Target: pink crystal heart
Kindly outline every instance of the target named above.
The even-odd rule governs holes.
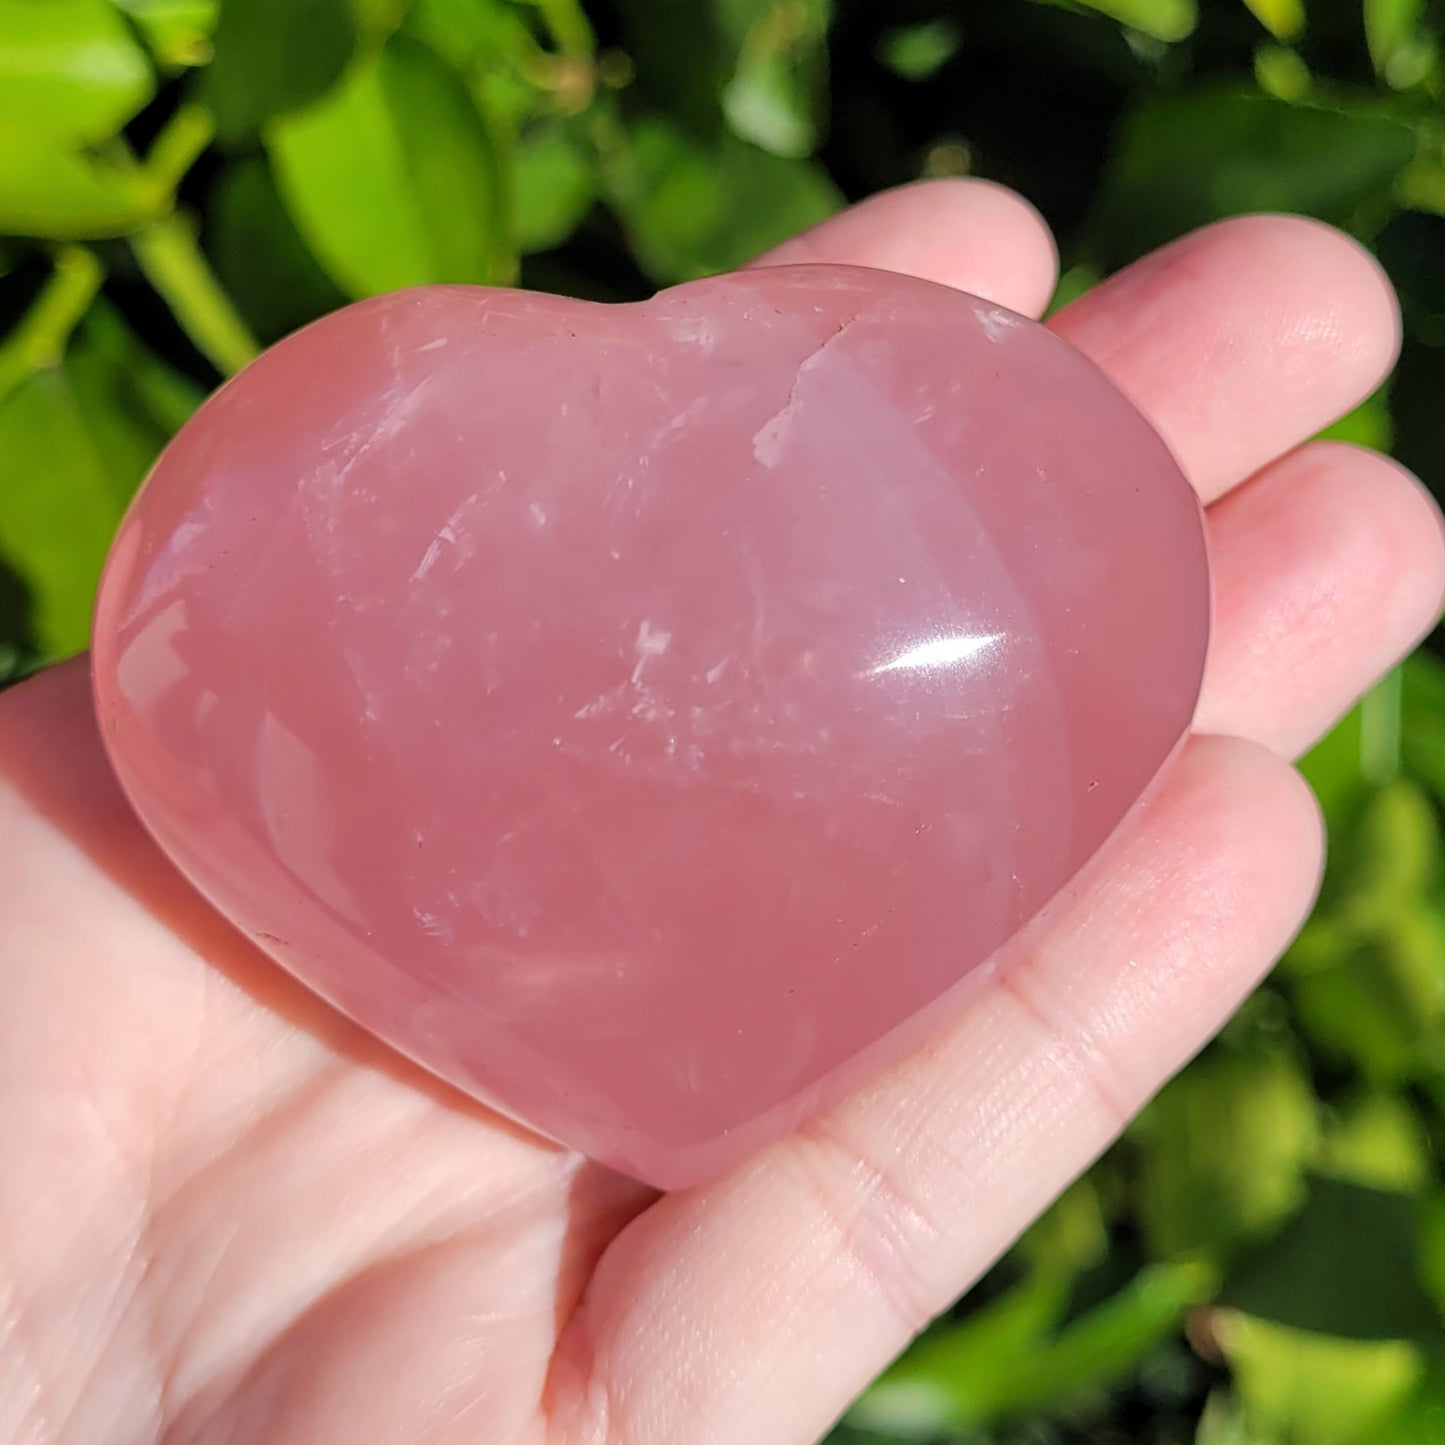
[[[878,271],[802,266],[725,276],[611,308],[516,292],[442,287],[351,306],[282,343],[209,401],[163,457],[123,525],[102,585],[93,665],[103,736],[142,820],[196,887],[267,952],[375,1034],[481,1099],[616,1168],[666,1188],[710,1177],[875,1071],[968,994],[987,960],[1097,852],[1169,757],[1191,721],[1206,649],[1210,590],[1199,505],[1161,439],[1091,363],[1043,328],[964,294]]]

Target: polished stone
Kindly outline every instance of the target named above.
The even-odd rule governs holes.
[[[514,292],[447,287],[400,293],[346,309],[281,344],[214,396],[166,452],[122,528],[102,586],[94,664],[102,733],[141,819],[195,885],[278,961],[369,1029],[477,1097],[619,1169],[665,1187],[706,1179],[838,1096],[964,1004],[997,948],[1046,905],[1113,833],[1181,741],[1195,706],[1208,633],[1209,585],[1199,506],[1161,439],[1091,363],[1043,328],[960,293],[880,272],[803,266],[698,281],[636,306],[606,307]]]

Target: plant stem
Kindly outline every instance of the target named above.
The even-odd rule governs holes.
[[[1374,786],[1386,786],[1398,777],[1401,769],[1401,748],[1403,713],[1403,669],[1397,668],[1366,694],[1361,704],[1361,723],[1360,746],[1362,775]]]
[[[180,107],[154,140],[143,166],[146,177],[162,195],[173,196],[181,181],[214,138],[214,121],[202,106],[191,104]]]
[[[212,272],[188,223],[173,213],[155,221],[131,237],[130,244],[143,271],[199,351],[214,363],[223,374],[231,375],[259,355],[260,347]]]
[[[577,0],[533,0],[549,30],[559,51],[568,57],[591,58],[595,51],[595,38],[590,24]]]
[[[0,349],[0,400],[31,376],[56,365],[62,360],[69,337],[91,304],[104,278],[103,268],[93,252],[79,245],[68,245],[56,252],[53,272],[35,302]]]

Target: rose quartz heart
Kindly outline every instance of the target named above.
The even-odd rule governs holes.
[[[122,782],[149,830],[198,888],[272,956],[366,1027],[479,1098],[623,1171],[668,1188],[720,1171],[876,1070],[966,997],[986,962],[1104,843],[1175,749],[1194,710],[1207,641],[1210,588],[1198,504],[1159,436],[1092,365],[1047,330],[961,293],[876,271],[800,266],[721,277],[616,308],[506,291],[436,287],[354,305],[284,342],[215,395],[167,451],[126,520],[103,581],[93,665],[103,732]]]

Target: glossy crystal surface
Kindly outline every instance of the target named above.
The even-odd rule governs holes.
[[[639,305],[607,307],[515,292],[443,287],[352,306],[286,341],[213,397],[163,457],[122,528],[102,587],[94,665],[103,735],[142,820],[197,887],[277,960],[377,1035],[476,1096],[615,1167],[668,1188],[714,1175],[875,1070],[966,997],[988,959],[1096,853],[1171,754],[1193,715],[1208,633],[1209,587],[1199,507],[1160,438],[1093,366],[1045,329],[962,294],[878,271],[798,266],[694,282]]]

